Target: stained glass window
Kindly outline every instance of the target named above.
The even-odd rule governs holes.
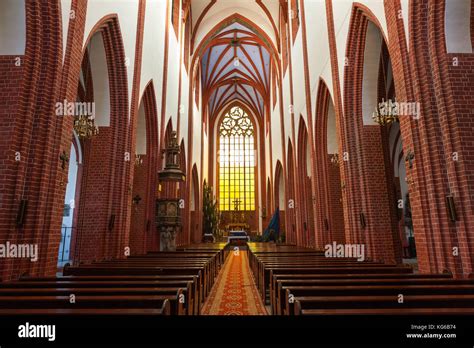
[[[235,202],[237,201],[239,205],[239,210],[255,210],[255,156],[254,127],[249,117],[245,111],[239,107],[232,107],[225,115],[219,128],[219,151],[218,155],[219,169],[219,207],[221,211],[235,210]]]

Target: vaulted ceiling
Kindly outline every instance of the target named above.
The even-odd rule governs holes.
[[[225,27],[214,36],[212,43],[204,52],[201,61],[201,75],[203,90],[203,102],[207,104],[209,114],[213,115],[229,102],[239,100],[247,106],[259,117],[263,120],[265,103],[268,98],[268,92],[270,84],[270,54],[263,44],[261,40],[252,30],[237,22],[234,22]]]
[[[202,101],[208,115],[211,119],[217,116],[224,106],[237,101],[245,105],[258,119],[263,120],[270,102],[270,90],[272,70],[280,65],[273,63],[279,59],[278,54],[279,39],[278,22],[281,0],[190,0],[190,5],[192,36],[192,53],[199,56],[200,72],[202,87]]]

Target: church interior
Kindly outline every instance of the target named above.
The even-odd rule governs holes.
[[[0,8],[0,246],[0,318],[25,320],[31,316],[55,318],[57,323],[68,318],[93,317],[164,318],[168,316],[241,316],[300,317],[330,320],[346,317],[473,316],[474,308],[474,0],[0,0]],[[35,337],[35,330],[15,331],[15,337]]]

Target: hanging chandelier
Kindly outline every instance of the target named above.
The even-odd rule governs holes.
[[[90,139],[98,134],[100,129],[96,126],[94,121],[95,117],[94,113],[88,115],[80,112],[74,116],[74,123],[73,127],[78,137],[82,140]],[[83,71],[83,75],[85,80],[84,82],[84,86],[89,86],[90,66],[91,65],[87,64],[86,71]],[[91,49],[91,43],[90,41],[87,48],[89,53]],[[82,100],[83,103],[87,100]]]
[[[379,103],[374,112],[372,118],[376,123],[382,126],[388,125],[395,122],[399,122],[398,109],[397,104],[390,99],[387,102],[383,99],[381,103]]]
[[[99,128],[95,125],[93,117],[91,117],[84,115],[80,115],[75,117],[74,122],[74,129],[76,133],[80,139],[89,139],[99,134]]]
[[[373,121],[381,126],[385,126],[399,121],[399,116],[398,103],[389,98],[389,86],[387,82],[387,73],[385,65],[385,59],[382,57],[381,61],[383,77],[384,88],[385,94],[385,99],[383,98],[381,102],[376,106],[375,111],[372,115]]]

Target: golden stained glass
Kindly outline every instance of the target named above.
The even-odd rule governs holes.
[[[255,210],[255,169],[254,136],[254,127],[249,117],[244,110],[238,107],[232,107],[225,115],[220,126],[219,131],[219,207],[221,211],[225,211],[234,210],[235,206],[233,201],[240,198],[240,210]]]

